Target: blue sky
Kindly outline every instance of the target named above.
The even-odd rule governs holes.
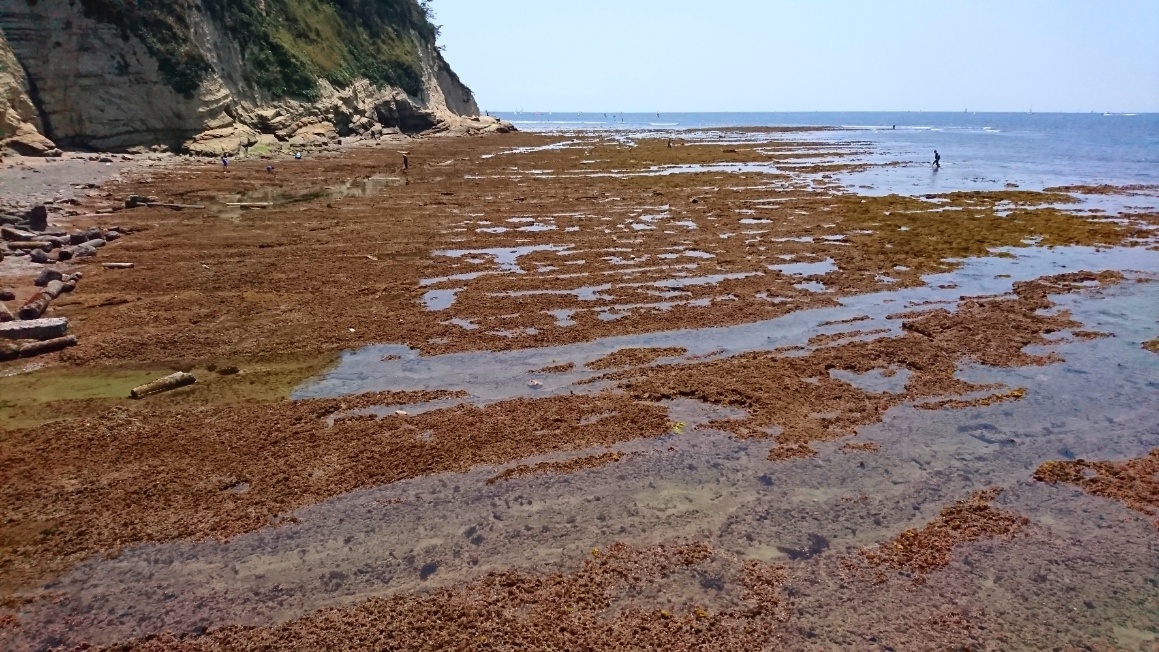
[[[798,0],[432,0],[437,22],[443,26],[441,41],[450,64],[476,93],[481,109],[610,112],[694,111],[933,110],[1021,111],[1159,111],[1159,0]]]

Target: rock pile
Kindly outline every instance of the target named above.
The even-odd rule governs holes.
[[[47,208],[39,204],[21,215],[0,215],[0,261],[9,255],[28,256],[33,263],[49,265],[77,258],[91,257],[109,242],[121,238],[123,230],[116,228],[91,227],[85,230],[49,229]]]

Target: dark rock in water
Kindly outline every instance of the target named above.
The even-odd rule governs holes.
[[[795,561],[803,559],[808,559],[820,554],[829,549],[830,543],[827,538],[819,534],[813,533],[808,535],[809,544],[807,548],[800,548],[776,547],[779,551],[789,556],[790,560]]]
[[[47,208],[43,205],[38,205],[31,209],[26,214],[26,218],[29,223],[29,228],[34,231],[42,232],[48,229],[48,217]]]
[[[707,590],[724,591],[724,582],[722,577],[703,577],[700,581],[701,588]]]

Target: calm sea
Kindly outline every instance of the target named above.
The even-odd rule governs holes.
[[[874,151],[871,162],[903,162],[895,171],[875,177],[880,190],[907,192],[1004,187],[1008,182],[1029,189],[1071,184],[1159,184],[1159,114],[955,113],[893,112],[781,113],[661,113],[657,114],[529,113],[498,113],[525,131],[572,131],[616,129],[646,131],[749,126],[820,126],[849,128],[838,132],[815,132],[805,136],[810,140],[871,143]],[[935,148],[941,153],[943,168],[934,174],[929,165]]]

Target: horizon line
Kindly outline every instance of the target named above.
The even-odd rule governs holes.
[[[587,110],[582,111],[566,110],[499,110],[487,109],[488,113],[527,114],[603,114],[614,115],[691,114],[794,114],[827,113],[864,113],[896,114],[903,113],[926,114],[967,114],[1056,115],[1115,115],[1124,116],[1159,115],[1159,110],[1119,111],[1099,111],[1095,110],[1083,111],[1014,111],[1010,110],[1002,111],[914,110],[830,110],[826,109],[814,110],[718,110],[696,111],[692,110],[628,111],[609,111]]]

